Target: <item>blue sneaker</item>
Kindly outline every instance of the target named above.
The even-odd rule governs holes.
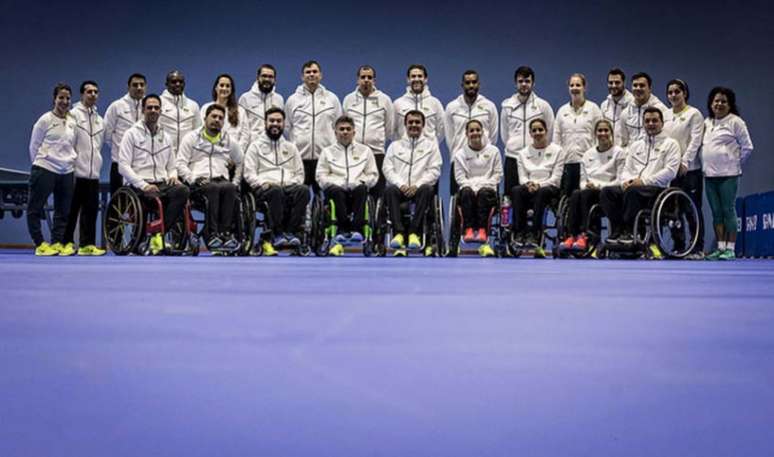
[[[288,244],[288,240],[286,238],[284,234],[280,234],[276,236],[275,236],[272,242],[272,245],[277,248],[283,247],[287,245]]]
[[[363,235],[359,232],[352,232],[350,237],[350,241],[353,243],[361,243],[365,240],[364,239]]]
[[[339,232],[334,238],[334,241],[339,244],[344,244],[348,243],[349,237],[344,233]]]
[[[288,245],[292,247],[297,247],[301,245],[301,242],[299,238],[293,234],[285,234],[284,237],[286,240]]]

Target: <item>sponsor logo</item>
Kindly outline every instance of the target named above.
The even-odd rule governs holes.
[[[757,215],[752,215],[754,216],[749,216],[745,218],[746,224],[746,231],[748,232],[752,232],[757,230]]]
[[[763,230],[769,230],[774,229],[774,213],[764,213],[762,214],[763,222]]]

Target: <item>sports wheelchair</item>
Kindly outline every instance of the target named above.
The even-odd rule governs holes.
[[[118,255],[136,254],[141,255],[150,255],[150,237],[157,233],[167,233],[164,242],[164,253],[170,255],[197,255],[199,250],[198,242],[191,238],[191,234],[196,232],[196,225],[191,216],[190,205],[186,202],[183,217],[170,227],[166,226],[163,214],[163,206],[160,198],[143,196],[133,188],[125,186],[118,189],[108,204],[104,219],[103,228],[108,248]]]
[[[232,249],[223,248],[212,249],[212,255],[243,256],[250,255],[254,243],[255,227],[255,213],[248,204],[249,197],[238,191],[234,209],[232,232],[238,242],[238,246]],[[206,239],[207,228],[206,223],[206,210],[208,206],[207,198],[202,189],[191,189],[189,199],[191,207],[191,218],[193,222],[191,237],[192,243],[197,246],[196,252],[198,253],[198,248]],[[202,214],[202,218],[196,218],[196,213]]]
[[[241,250],[245,255],[256,256],[264,255],[262,242],[265,237],[271,236],[269,207],[267,202],[257,200],[249,185],[243,180],[240,192],[242,202],[243,228],[245,235],[242,243]],[[290,246],[274,247],[278,250],[285,249],[291,250],[291,255],[306,257],[312,254],[311,220],[312,202],[307,206],[303,232],[300,238],[301,244],[297,246]]]
[[[558,248],[562,238],[562,219],[566,219],[568,211],[566,196],[561,195],[550,199],[542,216],[543,229],[538,235],[536,244],[526,243],[518,239],[513,226],[513,211],[509,204],[503,209],[507,209],[507,218],[503,215],[500,216],[500,242],[502,246],[498,255],[507,255],[517,258],[523,255],[532,255],[542,259],[550,241],[551,251],[555,258],[558,254]],[[534,209],[528,209],[527,214],[527,227],[532,228],[535,223]],[[501,211],[504,215],[506,211]]]
[[[421,246],[416,250],[422,252],[424,256],[444,257],[446,253],[444,234],[443,204],[438,194],[437,184],[430,207],[427,212],[423,224],[423,232],[421,236]],[[375,207],[376,223],[374,227],[373,240],[374,254],[381,257],[386,256],[390,241],[395,234],[392,222],[389,217],[389,213],[382,195],[377,201]],[[414,215],[416,205],[412,200],[400,204],[402,220],[404,227],[408,227]],[[404,232],[404,236],[409,235]]]
[[[311,250],[315,255],[324,257],[329,255],[329,250],[332,246],[339,231],[340,224],[336,219],[334,201],[325,198],[325,191],[321,189],[312,201],[311,213],[310,244]],[[371,195],[366,196],[365,218],[366,224],[363,228],[362,254],[368,257],[376,253],[377,248],[374,242],[373,218],[376,213],[376,204]],[[349,221],[342,225],[350,226],[354,215],[350,212],[348,215]],[[351,245],[351,242],[341,244]]]
[[[507,239],[503,233],[508,228],[503,226],[502,221],[510,215],[509,208],[504,207],[502,198],[498,194],[496,202],[489,212],[486,231],[488,235],[487,241],[497,257],[504,257],[508,255],[508,248],[505,241]],[[459,203],[459,192],[451,196],[449,206],[449,232],[446,257],[456,257],[462,253],[461,246],[466,243],[462,239],[464,224],[462,208]]]

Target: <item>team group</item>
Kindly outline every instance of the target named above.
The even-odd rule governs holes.
[[[587,249],[586,215],[593,204],[600,204],[611,225],[607,243],[632,243],[634,216],[668,186],[682,187],[699,209],[706,191],[718,245],[707,259],[733,259],[736,233],[735,197],[743,163],[754,149],[731,88],[714,87],[707,98],[707,119],[689,103],[689,85],[677,78],[665,85],[670,110],[654,94],[650,75],[635,73],[628,91],[624,73],[616,68],[607,73],[608,97],[599,105],[585,98],[587,82],[581,73],[568,78],[569,101],[556,111],[534,92],[535,74],[530,67],[519,67],[514,74],[516,92],[498,107],[480,93],[479,74],[471,69],[462,74],[462,94],[445,107],[429,90],[427,69],[418,63],[408,67],[406,93],[394,101],[376,88],[376,70],[366,64],[357,70],[357,88],[341,101],[321,84],[323,73],[319,63],[311,60],[302,65],[301,83],[287,101],[275,91],[276,69],[262,64],[252,88],[237,99],[233,77],[224,73],[214,80],[211,101],[201,106],[185,95],[185,77],[179,70],[168,73],[164,93],[146,95],[147,78],[135,73],[128,80],[128,92],[109,106],[103,118],[97,111],[99,84],[89,80],[80,85],[80,101],[70,108],[72,89],[64,83],[54,87],[53,109],[41,116],[34,126],[30,142],[31,170],[27,222],[37,255],[104,255],[95,243],[102,144],[111,150],[110,193],[127,184],[147,198],[158,197],[163,203],[163,219],[169,227],[180,218],[191,193],[206,197],[206,245],[213,251],[239,244],[233,229],[234,206],[240,191],[248,190],[268,208],[268,229],[260,240],[262,255],[277,255],[276,247],[300,245],[311,189],[329,199],[339,231],[328,253],[341,256],[344,244],[363,241],[367,196],[381,197],[395,229],[389,243],[398,256],[421,246],[422,225],[438,186],[443,159],[438,145],[445,140],[453,162],[449,185],[461,208],[464,242],[478,243],[481,256],[495,255],[487,241],[487,219],[498,202],[500,183],[504,180],[503,198],[510,198],[515,244],[535,245],[543,228],[543,214],[549,202],[561,195],[569,198],[567,237],[559,242],[566,248]],[[47,199],[54,193],[54,219],[49,244],[40,229]],[[406,228],[400,214],[402,202],[414,201],[414,213]],[[164,248],[163,232],[150,237],[151,252],[158,253]],[[689,258],[704,258],[702,239]],[[504,165],[497,144],[498,133],[505,150]],[[80,229],[78,250],[73,245],[76,224]]]

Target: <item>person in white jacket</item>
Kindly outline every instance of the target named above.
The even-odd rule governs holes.
[[[497,193],[502,177],[502,165],[499,148],[492,144],[485,144],[485,130],[482,122],[476,119],[471,119],[467,124],[466,128],[467,144],[461,149],[457,151],[454,157],[454,169],[456,176],[456,180],[460,188],[458,201],[462,211],[464,225],[463,229],[463,240],[467,243],[482,243],[479,249],[480,256],[489,257],[494,255],[492,248],[487,244],[489,215],[498,202]]]
[[[529,123],[533,120],[539,118],[545,122],[549,139],[553,136],[554,112],[549,103],[534,92],[535,76],[534,70],[527,66],[521,66],[514,72],[514,79],[516,86],[516,93],[502,102],[500,118],[501,125],[499,130],[504,145],[505,155],[505,168],[504,179],[506,193],[519,184],[519,179],[517,161],[518,154],[523,148],[532,144],[532,138],[529,131]]]
[[[408,112],[415,110],[422,112],[426,120],[423,130],[424,135],[434,139],[440,144],[444,141],[445,134],[444,115],[444,108],[440,100],[431,94],[428,83],[428,72],[425,66],[418,64],[411,64],[407,70],[407,87],[405,93],[394,101],[395,122],[394,120],[395,131],[393,139],[397,141],[406,136],[405,117]]]
[[[212,91],[212,101],[202,105],[200,111],[202,122],[206,124],[206,114],[209,107],[215,104],[225,107],[227,111],[224,121],[223,129],[229,133],[230,138],[239,144],[241,151],[245,151],[249,143],[251,136],[251,126],[249,118],[245,109],[237,103],[236,96],[236,90],[233,77],[228,74],[221,74],[215,80]]]
[[[53,109],[42,115],[33,126],[29,147],[30,158],[32,165],[30,174],[29,193],[27,208],[27,224],[30,235],[35,245],[35,256],[72,255],[72,249],[66,251],[63,243],[68,214],[72,199],[74,183],[73,176],[74,165],[77,155],[74,148],[76,139],[77,122],[70,112],[71,88],[62,82],[55,86],[53,93]],[[51,243],[46,242],[41,230],[41,220],[45,218],[45,205],[52,192],[54,196],[54,217],[51,232]]]
[[[680,147],[676,140],[669,138],[664,130],[664,116],[662,110],[654,106],[645,109],[643,115],[644,126],[647,136],[634,142],[628,149],[625,164],[617,183],[602,189],[600,196],[600,204],[611,225],[611,233],[605,241],[609,244],[631,244],[633,240],[632,230],[636,215],[642,209],[653,203],[658,196],[671,182],[677,174],[681,158]]]
[[[325,193],[325,198],[332,203],[334,226],[336,230],[335,243],[329,248],[329,253],[336,256],[343,255],[343,244],[348,242],[359,243],[364,240],[363,232],[366,225],[366,203],[369,189],[375,186],[379,178],[379,173],[372,149],[365,145],[354,141],[354,137],[358,135],[355,119],[345,115],[338,118],[335,124],[336,143],[323,149],[316,168],[316,179]]]
[[[305,176],[305,184],[312,187],[316,193],[320,190],[315,178],[315,170],[320,151],[335,142],[335,135],[333,129],[334,122],[342,113],[342,108],[337,95],[326,89],[321,83],[323,76],[320,64],[312,60],[303,64],[301,77],[303,82],[288,99],[285,109],[287,114],[286,125],[287,138],[297,146],[303,160]]]
[[[145,76],[135,72],[128,79],[128,91],[124,96],[110,104],[105,114],[105,127],[104,142],[111,151],[110,188],[111,196],[123,185],[123,178],[118,169],[118,159],[121,142],[126,131],[143,118],[142,101],[146,93],[147,81]]]
[[[671,186],[679,187],[689,195],[698,212],[699,218],[699,227],[690,227],[691,231],[698,231],[699,235],[694,251],[684,258],[691,260],[698,260],[703,258],[703,249],[704,243],[702,213],[703,187],[703,177],[701,169],[701,156],[700,152],[704,130],[704,120],[700,111],[687,103],[690,93],[687,83],[679,79],[673,79],[667,85],[667,97],[672,109],[672,119],[665,123],[664,129],[670,137],[676,140],[680,146],[681,152],[681,163],[676,177],[671,184]],[[678,251],[683,249],[685,240],[679,238],[683,231],[676,231],[675,247]],[[689,223],[693,225],[694,219],[689,217]]]
[[[568,79],[568,89],[571,100],[557,110],[553,133],[553,142],[561,147],[564,152],[565,158],[564,169],[560,188],[562,195],[568,196],[575,190],[579,188],[581,160],[584,154],[594,143],[594,127],[597,121],[602,118],[602,114],[596,103],[586,99],[586,77],[579,73],[575,73]]]
[[[547,123],[543,120],[538,118],[532,120],[529,124],[530,133],[532,137],[532,144],[522,149],[517,157],[519,180],[520,184],[509,189],[512,205],[513,220],[512,225],[515,235],[515,242],[520,245],[535,246],[535,257],[544,257],[543,247],[539,245],[544,228],[543,223],[545,210],[552,199],[559,197],[559,191],[564,165],[564,153],[559,145],[552,143],[548,134]],[[527,214],[529,209],[533,210],[531,230],[527,225]]]
[[[600,105],[603,117],[611,122],[613,126],[613,141],[615,145],[621,146],[623,142],[623,132],[624,126],[622,117],[625,110],[633,101],[634,98],[631,92],[625,88],[626,75],[620,68],[613,68],[608,72],[607,79],[608,95]]]
[[[574,191],[568,200],[568,217],[564,224],[569,235],[562,242],[561,248],[569,250],[586,251],[588,247],[587,224],[588,216],[592,206],[599,203],[600,192],[603,187],[618,185],[625,164],[626,154],[622,148],[614,144],[614,123],[607,119],[598,119],[595,125],[596,146],[592,146],[582,155],[580,174],[580,189]]]
[[[234,176],[233,181],[229,179],[229,170],[231,166],[241,168],[243,156],[239,143],[224,126],[228,108],[218,104],[210,104],[205,111],[204,127],[197,131],[189,132],[181,141],[176,160],[176,165],[179,178],[190,187],[191,193],[205,195],[207,203],[205,233],[207,248],[212,251],[223,249],[229,251],[234,250],[239,244],[232,231],[234,210],[237,197],[237,183],[241,176]]]
[[[635,74],[632,78],[632,87],[633,101],[624,110],[622,115],[623,129],[622,131],[621,146],[628,147],[638,140],[647,137],[643,116],[646,109],[652,107],[658,108],[662,112],[664,121],[666,123],[671,121],[672,113],[656,96],[652,94],[652,79],[647,73],[642,72]]]
[[[739,115],[734,91],[724,87],[714,87],[709,94],[707,104],[709,114],[705,122],[702,155],[702,167],[705,178],[706,195],[711,209],[717,244],[717,249],[706,257],[710,260],[731,260],[735,258],[735,245],[737,230],[735,203],[739,178],[742,174],[742,165],[750,156],[753,150],[753,145],[745,122]]]
[[[362,65],[357,72],[357,89],[344,98],[343,105],[344,114],[351,117],[355,121],[356,141],[369,147],[374,154],[379,174],[379,178],[377,184],[371,188],[371,194],[376,199],[382,194],[384,186],[384,179],[382,171],[386,141],[393,136],[395,115],[392,101],[389,96],[379,90],[375,87],[376,75],[375,69],[368,65]]]
[[[256,135],[263,135],[265,132],[265,112],[270,108],[274,107],[284,109],[284,99],[281,94],[277,93],[275,89],[277,73],[275,67],[269,64],[263,64],[257,69],[256,79],[250,90],[242,94],[239,99],[239,104],[247,113],[250,124],[250,132]]]
[[[274,107],[267,110],[265,114],[266,129],[264,134],[251,143],[244,160],[244,178],[259,203],[264,202],[268,205],[268,232],[263,235],[263,255],[268,256],[278,255],[274,247],[290,246],[295,247],[300,246],[306,208],[310,199],[309,188],[304,184],[304,165],[299,151],[295,145],[282,136],[285,123],[285,114],[281,109]],[[273,242],[269,242],[269,237],[274,234]]]
[[[162,98],[155,94],[149,94],[142,100],[143,119],[127,130],[122,140],[119,153],[119,170],[127,184],[138,190],[145,199],[159,198],[163,206],[164,233],[155,233],[150,240],[150,251],[155,255],[164,250],[164,236],[168,230],[183,218],[185,205],[189,195],[188,188],[179,181],[177,173],[172,140],[159,123],[162,107]]]
[[[65,247],[70,251],[74,251],[73,247],[75,227],[79,224],[79,244],[78,255],[88,256],[92,255],[97,256],[105,254],[105,250],[99,249],[96,245],[96,230],[99,201],[100,172],[102,164],[101,149],[105,132],[103,119],[98,113],[96,104],[98,100],[99,90],[97,83],[93,81],[84,81],[80,87],[81,100],[70,112],[77,122],[75,149],[77,156],[74,170],[75,180],[74,191],[64,238]]]
[[[425,136],[422,132],[425,122],[423,111],[415,110],[407,112],[404,117],[406,136],[400,140],[391,143],[387,151],[383,168],[387,183],[384,199],[395,234],[390,243],[391,247],[396,250],[394,254],[400,256],[406,256],[404,232],[406,231],[401,216],[400,203],[413,200],[416,206],[408,231],[408,248],[413,250],[421,248],[421,241],[418,234],[422,233],[424,218],[431,205],[442,166],[442,158],[436,139]]]
[[[499,124],[497,109],[494,103],[479,93],[480,89],[480,81],[479,74],[474,70],[466,70],[462,76],[462,85],[463,93],[446,106],[444,119],[445,127],[446,143],[450,153],[451,160],[457,151],[463,149],[468,140],[466,136],[466,124],[473,119],[479,120],[484,128],[484,133],[489,143],[495,145],[497,141]],[[455,194],[458,189],[454,171],[454,164],[452,160],[450,179],[450,193]]]
[[[189,132],[199,130],[202,125],[202,120],[200,114],[200,109],[198,103],[186,96],[184,92],[186,83],[184,75],[179,70],[173,70],[167,74],[166,81],[166,90],[162,91],[161,98],[163,102],[161,116],[159,122],[171,140],[174,153],[177,153],[178,146],[183,137]]]

